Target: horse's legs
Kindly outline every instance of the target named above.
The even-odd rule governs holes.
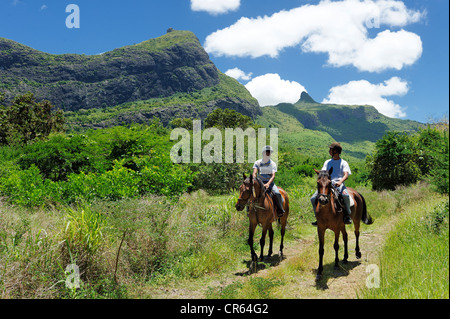
[[[319,265],[316,279],[320,279],[323,271],[323,265],[324,245],[324,238],[325,230],[327,229],[320,227],[317,228],[318,233],[319,243]]]
[[[280,220],[281,224],[281,239],[279,255],[281,257],[283,256],[283,252],[284,244],[283,245],[285,232],[286,224],[286,218],[283,218]]]
[[[334,268],[337,269],[339,268],[339,259],[338,255],[339,249],[339,238],[340,232],[339,230],[335,230],[335,238],[334,247],[333,245],[335,252],[335,263]]]
[[[269,244],[269,248],[268,255],[266,256],[270,257],[272,255],[273,251],[273,245],[274,231],[271,224],[270,225],[268,231],[269,229],[269,239],[270,239]]]
[[[345,224],[341,230],[343,238],[344,244],[344,257],[343,262],[346,263],[347,263],[348,259],[348,235],[345,228]]]
[[[361,254],[359,246],[359,237],[360,233],[359,230],[360,226],[360,222],[358,219],[355,223],[354,221],[355,233],[356,241],[355,254],[358,259],[361,258]]]
[[[249,231],[248,245],[250,246],[251,254],[252,261],[257,261],[257,256],[253,247],[253,238],[257,223],[250,222]]]
[[[263,251],[265,243],[265,239],[268,227],[267,226],[263,226],[262,235],[260,241],[260,246],[261,250],[260,255],[260,260],[263,261]]]

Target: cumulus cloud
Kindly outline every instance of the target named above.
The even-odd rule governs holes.
[[[269,73],[264,75],[256,77],[246,84],[245,86],[252,96],[258,100],[260,106],[275,105],[283,102],[294,103],[298,101],[302,92],[307,90],[302,85],[294,81],[283,80],[278,74]]]
[[[236,67],[237,68],[230,69],[225,72],[225,74],[237,80],[242,80],[247,81],[251,79],[252,75],[252,73],[250,73],[246,74],[245,72],[240,69]]]
[[[394,27],[399,28],[420,21],[427,12],[414,11],[407,8],[403,2],[392,0],[368,0],[364,1],[346,0],[333,2],[324,0],[316,5],[305,5],[288,11],[284,10],[268,16],[253,18],[243,17],[231,26],[217,31],[209,35],[205,41],[205,48],[208,53],[218,56],[232,56],[257,58],[262,56],[277,57],[283,49],[290,47],[299,47],[303,52],[324,53],[328,55],[328,64],[335,67],[351,65],[362,71],[378,72],[388,69],[400,69],[407,65],[415,63],[422,53],[422,41],[418,35],[401,29],[397,31],[382,30],[381,27]],[[369,29],[379,31],[373,39],[369,37]]]
[[[237,10],[240,6],[240,0],[225,0],[227,1],[219,0],[191,0],[191,9],[194,11],[205,11],[213,15],[223,14],[228,12]]]
[[[340,104],[349,105],[372,105],[381,113],[387,116],[395,118],[404,117],[406,116],[405,109],[391,100],[386,99],[385,97],[392,96],[403,96],[409,91],[408,82],[397,77],[392,77],[392,78],[379,84],[373,84],[365,80],[355,81],[351,81],[346,84],[331,88],[329,92],[328,98],[324,99],[322,103]]]
[[[45,4],[41,6],[40,9],[41,11],[47,9],[48,8],[47,5],[46,6]]]

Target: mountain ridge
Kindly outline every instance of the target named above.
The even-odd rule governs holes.
[[[193,32],[169,30],[165,35],[136,44],[122,47],[97,55],[62,54],[58,55],[41,52],[11,40],[0,38],[0,92],[4,92],[6,102],[10,101],[16,96],[31,91],[38,100],[48,99],[58,108],[68,111],[110,108],[127,103],[162,98],[169,98],[177,94],[188,94],[216,87],[223,82],[224,77],[211,60]],[[239,97],[243,107],[235,106],[242,113],[253,117],[261,113],[258,102],[246,91],[239,88]],[[211,111],[222,103],[209,103]],[[233,86],[239,86],[239,82],[233,83],[226,81]]]
[[[392,130],[413,133],[424,127],[424,124],[415,121],[390,118],[378,112],[375,107],[368,105],[346,105],[317,103],[310,95],[303,91],[300,99],[294,103],[282,103],[272,106],[266,106],[262,108],[263,114],[257,117],[256,122],[261,125],[268,127],[278,127],[281,144],[288,144],[308,154],[323,155],[323,149],[332,142],[337,141],[343,144],[346,155],[356,159],[363,159],[372,152],[376,141],[382,138],[386,132]]]

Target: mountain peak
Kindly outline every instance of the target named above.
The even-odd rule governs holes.
[[[318,103],[305,91],[304,90],[301,94],[300,99],[297,103]]]

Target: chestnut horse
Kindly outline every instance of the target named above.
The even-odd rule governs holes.
[[[249,232],[248,243],[250,247],[252,261],[257,261],[258,258],[253,247],[253,237],[257,225],[261,223],[262,229],[262,235],[260,241],[261,252],[260,253],[260,260],[263,261],[263,252],[267,230],[269,231],[269,235],[270,241],[269,245],[268,258],[272,253],[273,240],[274,232],[272,226],[273,222],[278,219],[281,226],[281,241],[279,255],[282,256],[283,252],[283,242],[287,220],[289,213],[289,202],[287,193],[282,188],[278,187],[281,194],[284,199],[283,207],[285,211],[282,217],[277,217],[277,214],[271,196],[267,193],[263,183],[259,178],[255,178],[251,175],[247,178],[244,173],[244,181],[240,188],[240,194],[237,202],[235,206],[238,211],[242,211],[246,206],[248,207],[249,227]]]
[[[337,211],[335,205],[336,200],[332,191],[332,183],[330,178],[333,168],[328,171],[323,171],[313,170],[318,174],[317,183],[317,188],[318,192],[316,209],[317,227],[319,242],[319,265],[317,273],[317,281],[321,278],[323,268],[324,238],[326,229],[330,229],[334,232],[335,236],[334,248],[335,252],[335,270],[339,267],[338,263],[339,237],[341,231],[344,242],[344,257],[343,262],[347,264],[348,256],[348,238],[343,219],[343,211]],[[361,258],[361,254],[359,246],[360,224],[361,221],[368,225],[372,224],[373,220],[367,212],[366,203],[364,197],[359,193],[352,189],[347,187],[347,191],[354,200],[354,205],[351,209],[351,215],[354,225],[356,240],[356,246],[355,250],[357,259]]]

